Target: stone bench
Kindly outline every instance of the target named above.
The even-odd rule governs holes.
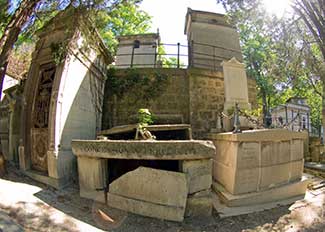
[[[211,186],[212,182],[212,158],[215,153],[215,148],[212,142],[195,140],[161,141],[135,140],[74,140],[72,143],[72,149],[78,160],[78,167],[80,191],[80,196],[102,202],[107,202],[110,206],[142,215],[147,216],[176,221],[182,221],[184,216],[203,216],[210,215],[212,210]],[[105,192],[98,189],[105,189],[108,182],[108,163],[111,159],[140,160],[175,160],[179,161],[179,171],[175,172],[150,168],[140,167],[119,177],[109,185],[108,200],[105,197]]]

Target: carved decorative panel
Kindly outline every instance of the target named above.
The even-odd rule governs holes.
[[[35,98],[33,108],[32,118],[31,141],[32,145],[31,156],[31,164],[33,169],[40,171],[47,172],[48,168],[47,161],[47,155],[49,134],[48,128],[49,120],[50,104],[52,88],[53,83],[55,75],[55,67],[52,63],[47,65],[41,66],[39,79]]]
[[[50,101],[52,89],[53,82],[55,75],[55,67],[51,66],[47,67],[45,66],[41,71],[37,94],[36,99],[35,97],[34,111],[33,124],[35,128],[47,128],[48,126],[49,112]]]
[[[48,168],[47,162],[47,158],[48,138],[48,129],[46,128],[38,129],[40,128],[33,128],[31,132],[32,136],[32,147],[31,164],[33,169],[44,172],[47,172]]]

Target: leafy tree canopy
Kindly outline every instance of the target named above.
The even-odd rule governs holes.
[[[300,18],[291,13],[290,17],[286,17],[278,18],[273,15],[269,15],[264,8],[261,0],[217,0],[218,3],[222,3],[228,14],[229,18],[237,27],[239,31],[242,49],[248,75],[254,78],[257,82],[259,102],[263,108],[264,115],[274,106],[285,103],[288,98],[295,96],[306,97],[308,102],[311,107],[311,117],[313,125],[317,128],[320,124],[321,112],[320,106],[322,91],[321,85],[322,54],[319,46],[312,41],[315,41],[312,34]]]
[[[83,15],[89,19],[97,28],[108,48],[114,54],[116,50],[117,42],[116,37],[121,35],[132,34],[138,34],[148,32],[151,25],[151,17],[145,12],[139,9],[139,5],[141,1],[137,0],[65,0],[39,0],[35,6],[31,14],[27,16],[28,18],[22,27],[16,42],[11,40],[12,45],[15,44],[14,48],[15,52],[10,52],[9,57],[9,66],[19,63],[21,59],[25,61],[23,67],[28,68],[31,57],[31,49],[25,49],[33,47],[36,40],[35,32],[39,30],[61,11],[65,10],[69,5],[81,9],[84,13]],[[19,1],[15,0],[0,0],[0,37],[5,38],[1,37],[6,29],[8,34],[9,32],[7,27],[10,20],[14,20],[18,11],[23,3],[29,1],[23,0]],[[10,66],[8,71],[12,73],[13,70]]]

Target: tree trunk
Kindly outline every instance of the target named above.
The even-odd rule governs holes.
[[[15,43],[16,42],[21,31],[23,27],[29,19],[37,4],[41,0],[23,0],[18,8],[12,17],[4,30],[3,35],[0,40],[0,47],[1,51],[0,56],[0,98],[1,98],[3,83],[8,63],[8,59],[10,54],[11,53]]]
[[[322,90],[322,128],[320,130],[320,136],[322,139],[322,143],[324,143],[324,137],[322,137],[322,130],[325,130],[325,65],[324,63],[321,71]],[[324,59],[325,61],[325,56]]]
[[[268,109],[267,95],[266,95],[265,91],[262,90],[262,102],[263,108],[262,106],[263,116],[263,125],[266,129],[267,126],[267,123]]]

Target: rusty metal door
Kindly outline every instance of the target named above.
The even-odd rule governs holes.
[[[41,65],[37,90],[34,100],[32,116],[31,141],[31,165],[33,169],[44,172],[47,172],[48,168],[47,159],[47,155],[49,134],[48,127],[49,122],[50,102],[51,96],[53,83],[55,75],[56,68],[54,64],[47,64],[42,66]]]

